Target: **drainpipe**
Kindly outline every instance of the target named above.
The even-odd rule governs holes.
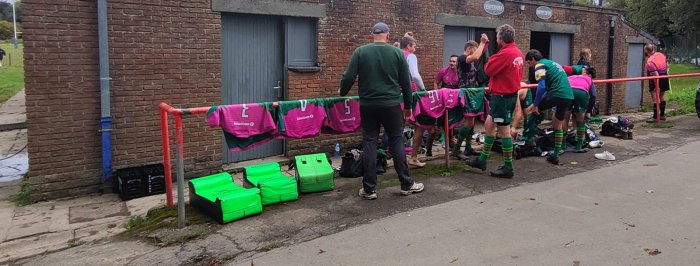
[[[607,67],[608,71],[607,72],[607,78],[612,80],[613,76],[613,66],[614,52],[615,30],[615,16],[609,16],[609,31],[608,48],[607,63],[608,61]],[[606,89],[606,115],[610,115],[612,112],[612,101],[613,97],[612,93],[613,93],[612,83],[608,83]]]
[[[101,119],[100,117],[102,144],[102,182],[104,183],[111,178],[112,166],[111,161],[112,157],[111,148],[111,140],[110,136],[112,119],[110,111],[110,88],[109,65],[108,42],[107,11],[107,4],[106,0],[97,0],[98,26],[99,56],[100,78]]]

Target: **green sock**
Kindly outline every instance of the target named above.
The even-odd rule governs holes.
[[[512,138],[508,137],[504,137],[506,138],[502,138],[502,146],[503,154],[505,162],[505,169],[512,171],[513,169],[512,163],[513,161],[513,145]]]
[[[577,133],[576,137],[577,143],[576,149],[581,150],[583,147],[583,143],[585,139],[585,131],[586,131],[584,123],[577,123]]]
[[[553,156],[556,157],[558,157],[562,149],[563,139],[563,131],[562,129],[558,129],[556,130],[555,131],[555,139],[554,137],[555,144],[555,148]]]
[[[473,128],[467,128],[467,131],[465,137],[466,144],[465,145],[465,150],[471,149],[472,137],[472,136],[474,133],[474,132]]]
[[[496,137],[487,135],[485,137],[484,145],[480,155],[479,160],[482,164],[486,164],[487,159],[490,154],[490,151],[492,147]]]
[[[457,137],[457,141],[454,146],[453,148],[453,152],[459,152],[461,148],[463,142],[466,136],[467,129],[466,126],[463,125],[459,130]]]

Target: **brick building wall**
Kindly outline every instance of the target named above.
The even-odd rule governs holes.
[[[202,106],[220,103],[220,14],[211,11],[209,0],[143,2],[132,0],[108,1],[111,110],[113,119],[112,146],[114,169],[130,166],[162,162],[162,153],[157,105],[161,100],[177,106]],[[28,129],[30,164],[28,183],[33,198],[37,200],[97,192],[101,186],[101,140],[99,131],[100,101],[96,1],[80,0],[23,0],[26,16],[24,33]],[[194,171],[219,167],[221,146],[220,133],[207,127],[201,117],[186,117],[184,121],[188,170]]]
[[[221,13],[211,11],[212,0],[161,1],[109,0],[108,4],[109,28],[109,43],[113,129],[112,133],[113,169],[162,162],[157,103],[166,102],[177,107],[210,106],[221,102]],[[100,188],[101,149],[99,127],[100,109],[96,3],[88,0],[25,0],[24,38],[30,167],[28,182],[35,200],[95,192]],[[369,30],[374,22],[385,21],[392,29],[391,42],[396,41],[407,31],[414,31],[418,44],[417,54],[422,77],[427,87],[431,87],[434,74],[442,65],[444,26],[435,23],[436,13],[490,17],[483,9],[483,1],[388,1],[329,1],[304,1],[326,4],[326,16],[318,20],[318,64],[321,70],[315,73],[287,72],[287,98],[293,99],[336,96],[340,79],[354,48],[371,41]],[[593,63],[601,77],[605,77],[607,69],[607,17],[616,12],[588,7],[574,7],[548,2],[529,1],[522,3],[504,1],[505,13],[497,17],[513,19],[518,47],[525,53],[530,47],[530,31],[524,29],[525,20],[580,25],[581,31],[572,37],[572,60],[576,62],[580,48],[587,47],[594,51]],[[219,130],[209,130],[201,116],[189,116],[184,118],[186,171],[190,176],[219,170],[221,163],[221,140]],[[344,135],[321,135],[312,139],[287,141],[287,155],[331,151],[335,141],[341,141],[344,148],[357,145],[361,139],[357,133]],[[637,36],[633,29],[617,22],[614,77],[626,75],[626,49],[625,36]],[[549,5],[554,13],[552,19],[544,21],[534,16],[537,5]],[[613,106],[624,106],[624,83],[614,88]],[[601,87],[599,96],[601,107],[605,106],[605,90]],[[518,15],[518,4],[526,5],[526,11]]]

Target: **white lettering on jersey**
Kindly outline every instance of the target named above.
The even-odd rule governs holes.
[[[524,61],[522,57],[518,57],[514,59],[512,63],[514,67],[518,68],[522,68],[524,65]]]
[[[428,95],[431,100],[430,104],[437,102],[435,101],[439,101],[439,95],[438,91],[430,91],[429,90]]]
[[[301,107],[301,111],[304,112],[305,112],[307,105],[308,100],[300,100]]]
[[[245,104],[244,103],[242,109],[242,113],[241,117],[246,118],[250,117],[246,114],[246,110],[250,108]]]
[[[344,105],[346,109],[345,115],[350,115],[351,113],[351,109],[349,105],[349,103],[350,99],[346,99],[344,102]]]

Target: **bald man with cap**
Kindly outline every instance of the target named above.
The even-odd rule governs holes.
[[[342,77],[339,92],[341,96],[347,95],[359,75],[358,90],[360,102],[360,113],[363,138],[363,152],[362,156],[363,170],[363,187],[359,192],[359,196],[365,199],[372,200],[377,198],[376,187],[377,180],[376,169],[377,140],[379,136],[380,127],[383,126],[389,138],[389,148],[394,160],[394,166],[401,184],[400,195],[408,195],[420,192],[424,189],[424,185],[413,181],[409,174],[402,135],[405,121],[409,119],[412,114],[411,109],[412,94],[411,87],[411,78],[406,58],[401,50],[387,43],[389,36],[389,27],[384,23],[376,23],[371,30],[373,42],[356,48],[352,55],[348,66]]]

